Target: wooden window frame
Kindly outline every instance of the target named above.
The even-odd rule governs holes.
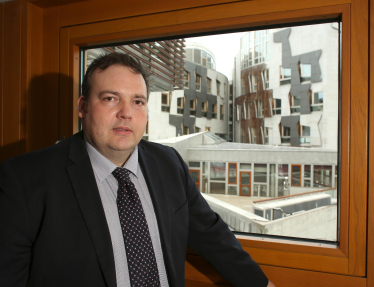
[[[195,33],[268,25],[285,24],[289,25],[302,21],[326,19],[340,17],[342,24],[341,108],[340,157],[340,223],[339,244],[331,246],[326,245],[275,239],[265,237],[237,236],[243,247],[257,261],[268,276],[276,285],[303,286],[302,281],[311,281],[320,286],[366,286],[368,276],[373,276],[366,269],[374,265],[374,247],[366,243],[374,239],[374,207],[368,214],[368,199],[370,206],[374,206],[374,196],[368,197],[369,189],[374,193],[374,152],[368,153],[369,148],[368,135],[374,137],[374,124],[368,125],[374,122],[374,113],[369,114],[369,38],[369,23],[368,12],[374,14],[365,0],[346,1],[341,0],[290,1],[280,0],[269,0],[265,6],[261,1],[246,1],[216,4],[206,7],[196,7],[189,9],[188,13],[183,9],[139,15],[127,15],[126,7],[96,3],[93,11],[90,2],[75,3],[59,7],[59,98],[59,136],[67,137],[78,131],[78,111],[75,107],[79,96],[79,62],[80,48],[91,45],[100,45],[113,42],[146,40],[151,38],[189,35]],[[213,271],[207,271],[203,274],[187,261],[186,268],[186,278],[211,283],[220,282],[221,277]],[[73,7],[77,7],[86,12],[83,18]],[[374,67],[374,57],[370,57],[370,70]],[[370,101],[370,108],[374,110],[374,101]],[[374,142],[370,141],[370,150],[374,149]],[[369,165],[372,176],[368,177]],[[103,13],[102,9],[109,9],[107,13]],[[370,77],[373,81],[374,73],[370,73]],[[121,7],[119,10],[112,7]]]
[[[161,93],[161,105],[164,106],[170,106],[170,104],[169,93]],[[167,102],[165,105],[162,101],[162,98],[165,94],[167,98]]]
[[[301,181],[302,169],[302,165],[296,164],[291,164],[291,186],[301,187],[301,183],[302,179]],[[300,184],[298,185],[294,185],[293,182],[293,168],[294,166],[298,166],[300,169]]]
[[[237,171],[238,171],[237,167],[237,163],[235,163],[229,162],[228,165],[228,177],[227,184],[230,185],[236,185],[237,183]],[[230,165],[235,165],[236,176],[235,177],[235,183],[231,183],[229,182],[230,176]]]
[[[182,98],[181,96],[180,98],[177,98],[177,102],[178,104],[178,100],[180,99],[180,103],[182,104],[179,105],[177,104],[177,107],[180,108],[184,108],[185,97],[184,99],[184,97]]]

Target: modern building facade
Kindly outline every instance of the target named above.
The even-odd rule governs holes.
[[[223,74],[215,70],[215,58],[213,53],[207,48],[200,44],[186,42],[184,65],[184,76],[183,89],[173,89],[161,91],[156,91],[151,93],[149,103],[149,126],[145,138],[151,141],[195,133],[205,131],[209,131],[223,138],[228,139],[229,127],[229,85],[228,78]]]
[[[235,141],[246,143],[316,147],[337,150],[338,128],[338,102],[339,88],[338,84],[339,38],[338,23],[294,27],[290,28],[247,32],[241,37],[241,45],[240,52],[236,60],[235,103],[236,118],[235,123]]]

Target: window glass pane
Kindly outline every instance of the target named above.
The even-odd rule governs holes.
[[[202,177],[201,187],[200,188],[201,192],[206,193],[207,193],[208,185],[208,179],[207,175],[203,174]]]
[[[210,193],[215,194],[225,194],[225,183],[213,182],[211,182],[210,185]]]
[[[112,43],[107,47],[85,49],[82,61],[82,75],[89,64],[101,54],[108,54],[112,52],[128,53],[141,62],[153,75],[148,104],[149,126],[144,134],[144,139],[173,147],[190,167],[200,171],[200,191],[208,194],[226,194],[218,197],[222,204],[228,203],[251,212],[253,197],[259,197],[282,209],[286,201],[302,206],[305,199],[306,206],[316,206],[313,197],[330,196],[333,200],[323,209],[302,209],[296,214],[287,211],[281,221],[293,230],[281,228],[280,220],[276,219],[266,223],[267,235],[288,236],[337,242],[339,195],[338,153],[340,112],[339,77],[339,30],[330,23],[302,26],[298,25],[281,28],[199,37],[172,39],[140,43]],[[253,226],[252,230],[265,230],[260,221],[253,221],[250,216],[246,220]],[[242,205],[228,201],[233,197],[247,202]],[[238,227],[234,231],[245,232]],[[196,171],[192,176],[199,178]]]
[[[313,186],[316,187],[322,187],[331,188],[332,186],[332,166],[320,165],[315,165],[313,171],[314,175]]]
[[[240,169],[245,170],[251,170],[251,164],[249,163],[240,163]]]
[[[267,182],[267,165],[265,164],[255,164],[254,167],[254,182]]]
[[[278,176],[283,177],[287,177],[288,175],[288,165],[284,164],[279,164],[278,167]]]
[[[292,165],[291,172],[292,180],[291,178],[292,184],[292,186],[301,186],[301,180],[300,182],[301,174],[301,165]]]
[[[189,167],[200,167],[200,162],[191,162],[190,160],[189,165]]]
[[[208,162],[203,162],[203,174],[208,174]]]
[[[314,104],[322,104],[323,102],[323,92],[318,92],[314,93]]]
[[[304,165],[304,178],[310,178],[311,176],[311,166],[309,165]]]
[[[235,186],[228,186],[228,194],[231,195],[237,195],[237,187]]]
[[[224,181],[226,177],[225,178],[226,172],[226,163],[222,162],[211,162],[210,165],[210,179],[213,180],[217,180]]]
[[[269,193],[270,193],[269,196],[271,197],[275,197],[276,195],[276,165],[274,164],[270,164],[270,175],[269,180],[270,178]]]
[[[230,163],[229,166],[229,184],[236,184],[237,178],[236,180],[237,174],[237,170],[236,170],[237,165],[235,164]]]

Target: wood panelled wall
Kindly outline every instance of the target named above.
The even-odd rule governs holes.
[[[351,45],[346,45],[343,57],[343,91],[349,95],[360,95],[360,99],[346,102],[343,107],[342,151],[342,161],[347,164],[343,167],[341,180],[342,190],[341,245],[335,250],[275,243],[266,249],[266,243],[244,239],[240,240],[246,250],[250,251],[261,264],[264,271],[277,286],[374,286],[374,250],[371,243],[374,237],[374,113],[369,113],[374,107],[374,101],[369,100],[374,91],[368,80],[374,83],[374,59],[368,55],[374,55],[374,0],[327,0],[276,0],[240,1],[218,0],[161,1],[99,0],[84,1],[80,0],[15,0],[0,4],[0,160],[54,144],[62,136],[70,136],[75,130],[75,102],[78,90],[77,71],[79,46],[109,42],[115,39],[139,39],[154,34],[159,36],[179,35],[190,31],[199,32],[219,30],[223,27],[243,27],[243,22],[251,26],[281,23],[287,17],[292,22],[314,19],[322,19],[343,11],[343,34],[354,39]],[[229,285],[203,259],[188,251],[186,266],[186,286]],[[293,259],[283,265],[278,263],[285,257]]]

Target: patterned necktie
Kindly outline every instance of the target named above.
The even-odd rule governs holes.
[[[143,208],[138,194],[134,185],[129,178],[130,172],[124,168],[116,168],[112,173],[118,182],[117,204],[118,208],[120,222],[124,239],[125,246],[127,257],[131,286],[160,286],[160,283],[157,264],[149,231]]]

